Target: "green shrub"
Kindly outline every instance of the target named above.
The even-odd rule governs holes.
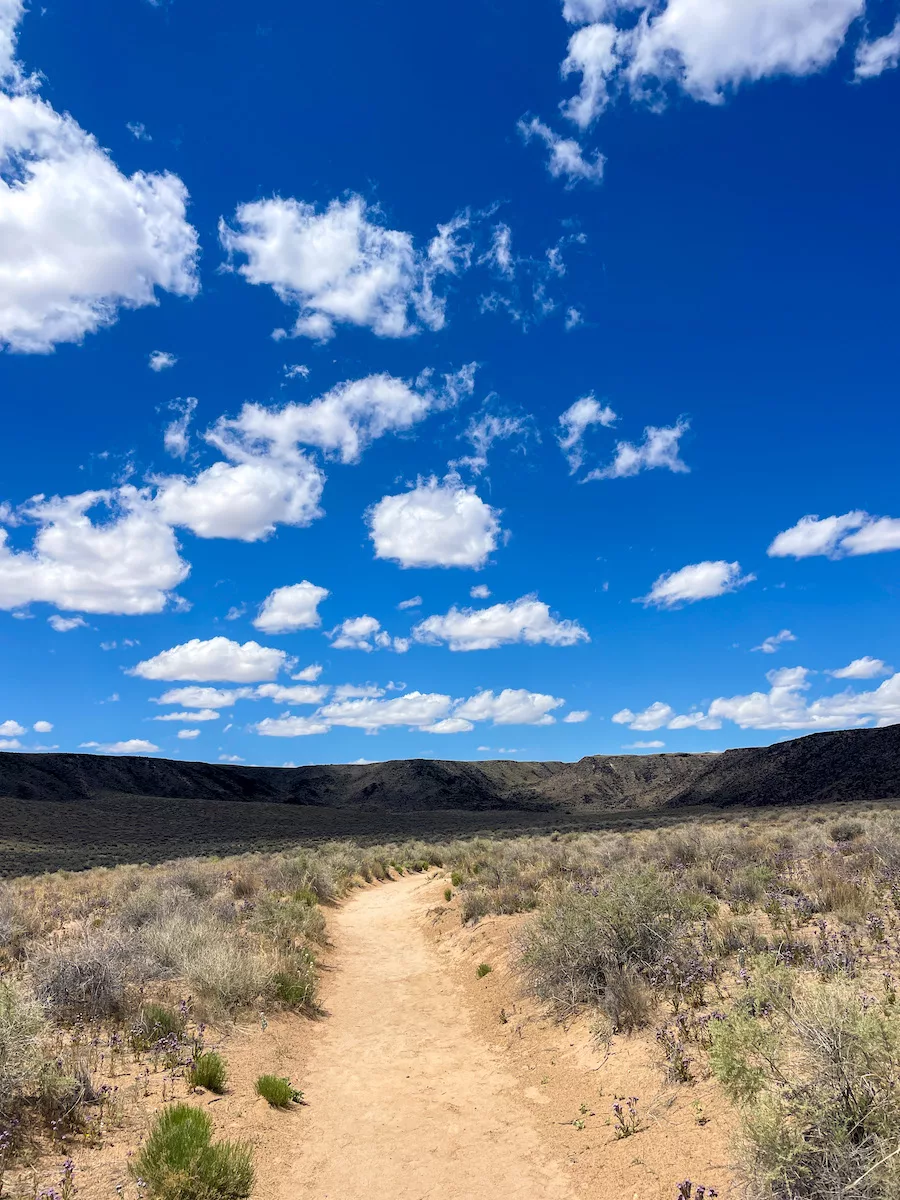
[[[133,1178],[144,1180],[155,1200],[243,1200],[250,1195],[255,1179],[251,1149],[248,1143],[224,1141],[212,1144],[212,1119],[200,1109],[182,1103],[164,1110],[158,1117],[142,1149],[131,1167]]]
[[[452,888],[448,887],[444,889],[444,898],[446,902],[450,902],[453,895]]]
[[[458,871],[453,871],[451,874],[451,883],[454,888],[459,888],[463,882],[463,875]]]
[[[202,1088],[217,1094],[224,1094],[227,1075],[226,1064],[222,1057],[215,1051],[208,1051],[197,1056],[188,1070],[188,1083],[191,1088]]]
[[[464,890],[461,894],[460,907],[460,915],[462,922],[476,921],[494,911],[494,905],[492,895],[489,890],[481,887]]]
[[[132,1027],[130,1033],[130,1040],[135,1049],[141,1051],[147,1050],[162,1039],[171,1036],[178,1038],[183,1034],[185,1025],[184,1015],[180,1012],[154,1002],[147,1002],[142,1006],[137,1020]]]
[[[775,1045],[775,1034],[771,1026],[765,1025],[745,1011],[730,1014],[725,1020],[716,1023],[712,1033],[712,1045],[710,1051],[710,1064],[714,1074],[731,1100],[736,1102],[755,1100],[765,1085],[771,1070],[770,1064]]]
[[[479,979],[484,977],[492,971],[491,965],[483,962],[476,968],[476,975]]]
[[[294,1088],[288,1079],[271,1075],[262,1075],[257,1079],[255,1087],[257,1093],[265,1099],[272,1107],[285,1109],[290,1107],[292,1103],[298,1102],[302,1099],[303,1093]]]
[[[739,904],[757,904],[764,898],[767,888],[774,878],[775,873],[770,866],[755,865],[736,871],[732,877],[728,890],[730,899]]]

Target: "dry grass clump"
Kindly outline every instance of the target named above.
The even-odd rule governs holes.
[[[92,1021],[123,1016],[126,1010],[126,992],[130,984],[139,982],[143,974],[143,960],[138,945],[110,929],[84,929],[71,936],[58,935],[35,947],[28,957],[28,977],[35,994],[45,1007],[60,1019]]]
[[[0,980],[0,1121],[8,1124],[17,1119],[25,1102],[36,1094],[40,1070],[42,1065],[41,1042],[46,1030],[43,1009],[20,983],[9,980]]]

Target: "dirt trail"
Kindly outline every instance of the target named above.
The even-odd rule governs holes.
[[[579,1200],[563,1168],[545,1154],[530,1115],[515,1093],[515,1082],[472,1028],[461,992],[427,942],[421,927],[429,883],[416,876],[360,892],[335,915],[330,927],[339,952],[335,970],[326,981],[324,1001],[330,1015],[321,1025],[303,1085],[308,1103],[300,1126],[302,1141],[288,1168],[279,1172],[279,1200],[349,1200],[364,1195],[367,1200],[467,1200],[486,1192],[495,1200]]]

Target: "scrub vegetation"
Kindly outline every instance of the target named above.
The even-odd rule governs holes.
[[[667,830],[475,842],[448,850],[458,880],[459,912],[464,923],[513,912],[531,914],[518,928],[514,960],[528,989],[563,1019],[584,1008],[597,1015],[606,1036],[654,1036],[661,1072],[668,1083],[688,1087],[701,1079],[717,1079],[723,1104],[734,1105],[740,1114],[741,1141],[737,1165],[742,1195],[757,1200],[888,1200],[900,1193],[900,821],[891,810],[846,816],[815,810],[722,817]],[[612,1117],[617,1137],[635,1132],[632,1098],[615,1106]],[[679,1194],[697,1195],[697,1185],[686,1180]]]
[[[250,1195],[255,1174],[250,1144],[219,1135],[202,1098],[232,1091],[224,1031],[234,1022],[264,1022],[281,1010],[327,1021],[318,1004],[318,964],[327,943],[326,910],[354,888],[436,868],[447,907],[467,926],[508,921],[518,986],[531,992],[553,1019],[586,1013],[600,1042],[636,1037],[652,1044],[662,1082],[678,1090],[714,1080],[716,1102],[739,1113],[738,1194],[754,1200],[885,1200],[900,1192],[900,819],[891,805],[705,815],[665,825],[501,837],[449,838],[365,847],[347,840],[304,849],[25,876],[0,885],[0,1196],[36,1195],[30,1164],[63,1161],[48,1195],[75,1196],[79,1153],[114,1141],[128,1105],[146,1106],[150,1079],[158,1085],[140,1146],[134,1146],[128,1195],[184,1200]],[[263,1073],[243,1088],[294,1121],[304,1081]],[[638,1096],[623,1096],[608,1117],[615,1138],[653,1138],[653,1113]],[[673,1196],[714,1196],[721,1180],[683,1181]],[[507,969],[496,959],[474,963],[485,987]],[[121,1064],[128,1063],[129,1090],[115,1084]]]

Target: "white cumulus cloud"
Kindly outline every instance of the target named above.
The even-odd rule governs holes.
[[[278,588],[272,591],[262,604],[253,625],[265,633],[276,634],[321,626],[321,618],[318,612],[318,605],[330,595],[328,589],[314,585],[306,579],[299,583]]]
[[[572,710],[563,719],[563,723],[582,723],[587,720],[588,720],[591,714],[589,710]]]
[[[174,476],[155,479],[159,489],[157,509],[168,524],[185,527],[201,538],[224,538],[254,542],[268,537],[278,524],[305,527],[323,515],[319,505],[325,476],[311,460],[300,455],[294,464],[286,464],[264,458],[233,464],[220,461],[193,477]]]
[[[285,713],[277,718],[266,718],[254,726],[255,731],[262,736],[277,737],[294,737],[326,734],[331,727],[328,723],[318,720],[314,717],[299,717]]]
[[[90,741],[80,744],[79,748],[93,750],[101,753],[117,755],[141,755],[153,753],[159,750],[158,746],[147,740],[135,738],[111,743],[101,743],[94,741]]]
[[[162,705],[173,705],[201,709],[218,709],[232,706],[239,700],[247,697],[252,689],[220,689],[209,687],[188,686],[180,688],[171,689],[159,697],[153,698],[153,702]],[[198,716],[192,720],[200,720]]]
[[[253,403],[245,404],[236,418],[221,418],[206,436],[209,441],[236,461],[249,459],[262,453],[283,462],[293,462],[299,445],[311,446],[344,463],[355,463],[373,442],[389,433],[407,431],[431,414],[451,407],[474,390],[475,364],[469,364],[444,377],[440,386],[432,386],[432,376],[427,371],[413,384],[384,373],[339,383],[321,396],[307,403],[292,403],[272,408]]]
[[[409,647],[408,639],[393,637],[381,628],[380,622],[367,614],[359,617],[347,619],[327,633],[333,649],[355,649],[370,652],[374,649],[392,649],[398,653],[405,653]]]
[[[469,721],[459,717],[448,717],[429,725],[421,726],[422,732],[437,734],[454,734],[468,732],[474,730],[474,725]]]
[[[875,517],[863,511],[855,510],[845,514],[821,518],[815,515],[804,516],[792,527],[778,534],[768,548],[768,555],[774,557],[792,557],[799,559],[816,556],[824,556],[836,559],[846,555],[857,556],[900,549],[900,518]]]
[[[641,712],[636,713],[626,708],[615,713],[611,718],[614,723],[626,725],[632,729],[640,731],[653,731],[667,725],[670,720],[676,716],[675,711],[670,705],[657,701]]]
[[[0,736],[7,737],[16,737],[25,734],[26,730],[24,726],[11,718],[0,723]]]
[[[177,738],[181,740],[192,740],[198,738],[200,734],[200,729],[183,729],[178,731]]]
[[[740,563],[718,560],[688,565],[679,570],[665,573],[657,578],[648,595],[638,599],[646,606],[652,605],[662,608],[672,608],[681,604],[721,596],[737,590],[755,579],[755,574],[741,575]]]
[[[193,414],[198,402],[193,396],[183,399],[179,398],[171,402],[168,406],[170,410],[174,410],[178,414],[167,426],[164,432],[164,447],[171,456],[184,460],[189,449],[190,439],[189,429]]]
[[[319,705],[324,700],[329,690],[328,686],[300,686],[292,687],[271,683],[259,685],[254,691],[254,698],[272,699],[276,704],[295,705]]]
[[[221,681],[244,683],[273,680],[284,666],[288,655],[282,650],[264,647],[252,640],[241,644],[221,636],[207,640],[193,639],[164,651],[130,669],[129,674],[152,680]],[[184,699],[173,702],[185,704]]]
[[[577,621],[557,619],[551,615],[548,605],[531,595],[507,604],[498,604],[480,609],[452,607],[446,614],[427,617],[413,628],[413,636],[417,641],[429,644],[446,643],[451,651],[483,650],[516,643],[535,644],[544,643],[557,646],[571,646],[590,639],[586,631]]]
[[[547,694],[533,693],[523,689],[503,689],[498,695],[488,689],[474,695],[460,704],[453,713],[456,717],[474,721],[492,721],[494,725],[520,724],[545,725],[556,723],[551,711],[563,705],[566,701]]]
[[[385,727],[419,727],[433,724],[447,715],[451,705],[451,699],[448,695],[420,693],[416,691],[388,700],[369,698],[348,699],[323,706],[315,715],[331,725],[359,728],[372,731]]]
[[[220,719],[220,713],[210,708],[201,708],[194,711],[184,711],[161,714],[150,719],[163,722],[178,722],[183,724],[187,722],[203,722]]]
[[[422,325],[434,330],[444,327],[444,301],[432,291],[437,273],[455,273],[461,263],[452,235],[454,223],[442,228],[428,253],[417,249],[410,233],[385,227],[377,208],[370,208],[359,194],[344,200],[332,200],[323,211],[313,204],[281,196],[239,205],[231,225],[222,220],[219,227],[221,242],[231,258],[240,257],[239,273],[251,284],[271,286],[281,300],[298,311],[291,334],[323,342],[333,337],[340,323],[369,328],[380,337],[404,337],[416,332]]]
[[[311,683],[315,683],[321,674],[323,669],[320,664],[311,664],[290,676],[293,680]]]
[[[172,368],[178,361],[177,356],[169,352],[161,351],[153,351],[149,356],[148,361],[148,365],[151,370],[158,373],[164,370]]]
[[[580,91],[562,106],[565,114],[582,130],[591,125],[616,95],[623,92],[658,109],[663,106],[666,86],[681,90],[697,100],[717,105],[736,87],[778,75],[807,76],[832,64],[854,21],[863,13],[865,0],[666,0],[614,0],[602,5],[594,0],[565,0],[564,14],[571,23],[582,26],[571,37],[562,73],[581,75]]]
[[[41,600],[62,609],[95,613],[140,614],[160,612],[169,600],[173,589],[186,578],[190,567],[179,557],[177,539],[145,493],[127,485],[113,491],[91,491],[67,497],[36,497],[20,509],[17,519],[38,525],[31,550],[10,550],[7,531],[0,528],[0,608],[14,608]],[[94,522],[89,513],[104,506],[110,519]]]
[[[900,62],[900,18],[898,18],[890,32],[878,38],[860,42],[856,48],[855,65],[855,74],[857,79],[866,79],[875,77],[887,70],[896,68]]]
[[[869,656],[865,656],[854,660],[844,667],[826,672],[834,678],[841,679],[869,679],[892,674],[893,668],[885,664],[883,660]]]
[[[528,436],[529,428],[526,418],[485,412],[479,417],[472,418],[462,436],[472,446],[472,453],[450,463],[452,469],[466,468],[476,474],[481,474],[488,466],[488,453],[494,443],[498,441],[519,438],[519,450],[524,449],[524,439]]]
[[[205,440],[225,457],[194,476],[155,476],[158,509],[169,525],[186,527],[200,537],[256,541],[268,537],[279,524],[304,527],[323,515],[320,503],[325,481],[324,471],[301,446],[314,447],[326,457],[354,464],[373,441],[389,433],[408,430],[432,413],[451,406],[473,390],[475,365],[470,363],[433,386],[431,372],[424,372],[414,385],[387,375],[374,375],[342,383],[307,404],[291,403],[276,408],[246,403],[235,418],[221,417],[204,435]],[[183,439],[177,430],[170,435],[171,446],[176,452],[187,447],[185,426]]]
[[[373,684],[355,685],[349,684],[335,686],[333,697],[335,701],[356,698],[379,698],[385,694],[385,689]]]
[[[617,724],[623,724],[636,731],[654,731],[663,727],[675,730],[694,728],[706,730],[718,730],[722,722],[717,718],[701,711],[693,711],[689,713],[678,715],[670,705],[657,701],[639,713],[626,708],[612,715],[612,721]]]
[[[54,727],[52,723],[45,720],[40,720],[35,722],[32,727],[35,732],[43,734],[51,732]]]
[[[401,494],[385,496],[370,508],[366,515],[377,558],[396,561],[403,567],[482,567],[496,546],[500,530],[499,513],[478,496],[474,488],[464,486],[457,476],[450,474],[440,483],[436,477],[418,481],[415,487]]]
[[[76,617],[67,618],[54,614],[47,618],[49,624],[54,631],[62,633],[68,632],[80,627],[86,627],[87,623],[82,617]]]
[[[664,723],[670,729],[693,728],[718,729],[722,721],[730,721],[744,729],[799,731],[806,730],[852,728],[870,725],[884,726],[900,723],[900,673],[892,674],[872,691],[857,692],[849,687],[844,691],[810,700],[811,670],[798,666],[771,670],[766,675],[770,690],[713,699],[705,713],[697,712],[658,721],[672,711],[666,706],[654,705],[643,714],[634,714],[625,709],[612,719],[639,729],[658,728]],[[657,712],[657,722],[651,724],[652,717],[642,720],[651,711],[666,708],[668,713]],[[838,675],[838,678],[866,678],[866,675]],[[875,671],[866,664],[862,669]]]
[[[0,17],[0,315],[0,344],[21,352],[48,352],[60,343],[81,341],[84,335],[114,322],[120,309],[157,304],[157,289],[191,297],[199,289],[196,272],[197,234],[186,219],[187,189],[175,174],[137,171],[129,177],[121,173],[106,150],[68,114],[61,114],[37,95],[38,76],[26,77],[15,57],[16,28],[24,7],[15,0],[4,0]]]

